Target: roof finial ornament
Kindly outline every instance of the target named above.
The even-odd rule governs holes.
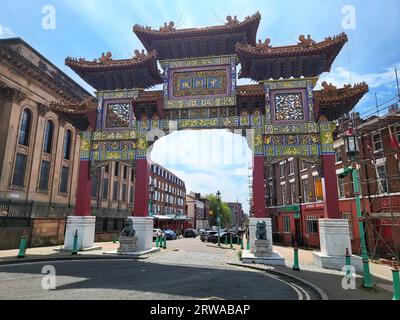
[[[337,87],[333,85],[331,84],[333,83],[328,84],[325,80],[324,83],[323,81],[321,85],[323,88],[324,92],[328,93],[329,94],[335,94],[337,91]]]
[[[264,42],[261,41],[263,40],[259,39],[258,47],[262,49],[266,49],[271,48],[270,43],[271,43],[271,39],[270,38],[266,38]]]
[[[135,58],[138,59],[142,59],[146,57],[145,51],[143,48],[141,52],[140,51],[136,49],[135,51],[134,49]]]
[[[110,52],[105,53],[107,54],[103,53],[102,52],[102,56],[99,58],[99,62],[102,63],[107,63],[111,61],[112,59],[112,53]]]
[[[299,37],[299,41],[300,41],[298,44],[303,46],[310,47],[315,44],[315,41],[312,39],[311,38],[309,34],[307,37],[307,39],[304,35],[300,35]]]
[[[232,18],[233,17],[229,15],[228,17],[227,15],[226,21],[227,19],[227,23],[228,25],[235,24],[239,23],[237,16],[235,16]]]
[[[175,30],[175,25],[173,21],[168,22],[170,23],[165,22],[163,27],[160,27],[160,31],[162,32],[166,32]]]

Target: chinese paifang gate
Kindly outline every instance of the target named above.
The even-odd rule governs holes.
[[[264,41],[256,40],[261,15],[257,13],[240,21],[235,17],[228,16],[225,25],[201,28],[177,29],[172,21],[157,29],[136,25],[132,29],[148,52],[136,50],[134,58],[117,60],[109,52],[94,60],[67,58],[65,63],[96,90],[96,101],[71,106],[66,100],[54,103],[53,108],[58,112],[66,113],[86,124],[87,129],[82,132],[79,176],[75,215],[68,218],[65,247],[71,248],[74,230],[78,229],[80,247],[85,248],[93,245],[95,217],[91,217],[91,170],[104,166],[110,161],[120,161],[135,168],[135,192],[133,218],[139,239],[138,245],[142,251],[152,247],[152,219],[149,215],[148,203],[149,195],[149,168],[146,156],[149,148],[156,139],[174,130],[187,129],[229,129],[244,135],[250,131],[253,136],[250,143],[253,154],[253,179],[252,220],[266,220],[270,229],[270,221],[265,199],[265,166],[292,157],[299,157],[303,160],[315,164],[323,181],[326,222],[340,232],[345,232],[339,212],[337,181],[334,166],[333,131],[336,125],[334,121],[351,110],[368,90],[368,86],[364,83],[339,88],[327,83],[322,83],[323,90],[313,90],[322,72],[329,72],[332,64],[348,39],[344,33],[317,42],[309,36],[301,35],[297,43],[286,46],[274,46],[268,38]],[[321,242],[321,253],[330,256],[330,251],[322,245],[329,240],[329,227],[325,223],[325,240]],[[259,84],[237,86],[237,78],[248,78]],[[163,90],[159,91],[148,89],[163,83]],[[250,231],[251,245],[254,245],[254,232]],[[269,230],[270,241],[272,247],[272,234]],[[242,67],[237,75],[238,64]],[[157,68],[160,63],[162,71]]]

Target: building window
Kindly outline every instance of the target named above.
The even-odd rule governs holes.
[[[282,162],[279,166],[280,172],[280,177],[284,177],[285,175],[285,164],[283,163]]]
[[[309,190],[308,179],[303,179],[302,182],[303,199],[302,199],[304,203],[310,202],[309,201]]]
[[[335,151],[335,155],[336,163],[342,162],[342,156],[341,149],[336,149]]]
[[[300,160],[301,171],[302,170],[306,170],[307,169],[307,165],[306,161],[302,160]]]
[[[24,187],[26,168],[27,158],[28,157],[24,154],[17,153],[15,162],[15,166],[13,175],[12,184],[13,186]]]
[[[294,165],[293,161],[289,161],[289,175],[295,174],[294,173]]]
[[[287,190],[286,189],[286,185],[284,184],[285,185],[281,185],[282,199],[282,204],[285,205],[286,203],[286,194]]]
[[[134,177],[135,173],[134,169],[131,169],[131,182],[134,182]]]
[[[63,159],[66,160],[70,160],[71,147],[71,143],[72,135],[71,130],[67,130],[64,137],[64,142]]]
[[[314,179],[314,186],[315,196],[315,200],[323,200],[323,193],[322,186],[322,182],[319,176],[315,176]]]
[[[96,172],[93,176],[92,181],[92,190],[91,194],[92,198],[97,198],[98,193],[99,181],[99,173],[97,170]]]
[[[30,110],[26,109],[25,109],[22,114],[19,132],[19,138],[18,143],[21,145],[28,146],[29,144],[29,140],[31,125],[32,114]]]
[[[374,151],[378,151],[383,149],[381,135],[382,134],[378,133],[373,135],[373,143]]]
[[[134,201],[134,188],[132,185],[130,188],[130,201],[128,201],[132,204]]]
[[[344,198],[346,197],[345,193],[345,189],[344,178],[342,178],[338,177],[338,190],[339,198]]]
[[[398,125],[394,127],[394,131],[397,138],[397,142],[400,143],[400,125]]]
[[[306,232],[309,234],[314,234],[318,233],[318,221],[317,217],[313,216],[307,216],[306,219]]]
[[[114,181],[113,184],[113,196],[112,200],[114,201],[118,201],[118,181]]]
[[[107,200],[108,199],[109,185],[109,180],[108,178],[104,178],[103,182],[102,195],[103,200]]]
[[[49,120],[46,125],[44,137],[43,152],[50,154],[52,153],[52,146],[53,138],[54,126],[53,122]]]
[[[290,227],[290,216],[285,216],[283,217],[284,227],[284,231],[285,233],[289,233],[291,232]]]
[[[123,168],[123,179],[127,179],[127,166],[124,165]]]
[[[122,185],[122,201],[125,202],[126,202],[126,199],[127,187],[125,183],[123,184]]]
[[[290,186],[291,203],[291,204],[296,203],[297,203],[296,194],[296,187],[295,183],[291,183]]]
[[[353,232],[352,217],[351,212],[342,212],[342,219],[346,219],[348,220],[350,236],[353,241]]]
[[[108,163],[105,167],[105,173],[109,173],[109,166]]]
[[[69,171],[69,167],[63,166],[62,167],[61,177],[60,188],[60,193],[64,193],[64,194],[68,193],[68,185]]]
[[[40,174],[39,183],[39,190],[44,191],[48,191],[48,186],[50,170],[50,163],[49,161],[45,161],[43,160],[41,164]]]
[[[119,173],[119,162],[115,162],[114,172],[114,176],[117,177],[118,177]]]
[[[377,175],[378,193],[380,194],[387,193],[389,192],[387,176],[386,175],[386,170],[385,165],[380,165],[376,167]]]

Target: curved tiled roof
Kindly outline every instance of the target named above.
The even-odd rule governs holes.
[[[335,120],[341,117],[342,115],[351,111],[365,94],[369,91],[369,87],[365,82],[357,84],[353,86],[347,85],[342,88],[337,89],[335,86],[329,85],[324,82],[323,84],[324,90],[314,91],[314,100],[318,103],[321,115],[322,113],[329,120]]]
[[[117,60],[113,60],[110,51],[106,54],[103,53],[101,58],[91,61],[87,61],[82,58],[78,59],[68,57],[64,63],[72,69],[88,83],[97,90],[113,90],[118,89],[147,88],[164,82],[157,66],[157,52],[152,51],[147,54],[135,51],[136,56],[130,59]]]
[[[223,25],[199,28],[176,29],[173,22],[167,23],[157,31],[149,27],[145,27],[137,24],[133,27],[133,31],[143,44],[146,50],[150,51],[156,49],[161,60],[168,59],[184,58],[215,55],[234,54],[236,42],[254,45],[256,44],[256,35],[261,18],[261,14],[258,12],[251,16],[247,17],[241,22],[235,17],[227,16],[227,23]],[[180,44],[184,47],[179,49]]]
[[[329,71],[333,62],[348,39],[346,34],[343,33],[336,36],[325,38],[325,40],[317,43],[309,37],[302,35],[298,38],[300,42],[296,45],[274,47],[270,45],[270,39],[266,39],[264,43],[259,42],[256,46],[247,45],[236,43],[236,52],[240,59],[242,67],[240,78],[251,78],[257,81],[272,79],[286,78],[303,76],[305,77],[318,76],[321,72]],[[285,61],[279,60],[284,58]]]

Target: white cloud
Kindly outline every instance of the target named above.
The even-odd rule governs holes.
[[[249,168],[252,164],[252,155],[245,138],[227,131],[228,130],[187,130],[174,132],[166,137],[159,139],[155,144],[151,154],[151,159],[169,169],[186,182],[187,192],[193,191],[204,194],[215,193],[221,191],[224,201],[234,202],[238,199],[243,205],[244,210],[248,213],[248,196],[249,192],[248,181]]]
[[[14,35],[11,29],[5,26],[0,25],[0,37],[10,37]]]
[[[320,79],[318,84],[319,86],[324,81],[331,83],[339,88],[346,84],[350,83],[352,84],[357,83],[366,82],[370,88],[376,88],[384,86],[391,89],[394,89],[396,85],[395,69],[396,63],[392,66],[384,69],[378,72],[374,73],[369,73],[361,74],[356,72],[352,72],[348,69],[341,67],[334,68],[330,73],[326,73],[322,75]]]

